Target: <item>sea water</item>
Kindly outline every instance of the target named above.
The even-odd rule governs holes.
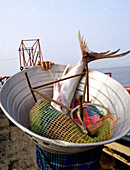
[[[124,86],[130,86],[130,66],[124,66],[120,67],[115,67],[103,68],[99,68],[95,69],[95,70],[105,73],[109,73],[107,72],[111,73],[111,77],[118,81],[118,82]]]

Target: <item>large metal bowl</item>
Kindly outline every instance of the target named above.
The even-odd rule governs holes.
[[[120,117],[120,118],[115,124],[114,132],[111,139],[103,142],[81,144],[79,143],[71,143],[63,141],[49,139],[38,135],[29,130],[29,114],[30,110],[35,103],[33,98],[30,92],[24,73],[27,72],[31,83],[32,87],[43,84],[48,82],[53,81],[53,79],[49,71],[43,71],[40,66],[36,66],[23,71],[19,72],[7,80],[1,91],[1,107],[7,117],[17,126],[22,130],[29,136],[41,147],[50,152],[60,154],[71,154],[80,152],[85,151],[97,146],[106,144],[114,141],[121,138],[128,133],[129,129],[130,115],[130,96],[127,92],[122,85],[121,85],[116,81],[110,77],[100,72],[93,70],[89,70],[90,97],[90,101],[94,103],[100,104],[104,106],[109,108],[111,112],[116,113],[115,120]],[[60,78],[65,67],[65,65],[54,65],[51,69],[52,74],[56,78]],[[51,97],[52,97],[52,85],[39,89],[39,91]],[[76,94],[77,96],[83,92],[84,76],[83,76],[77,89]],[[40,98],[40,96],[36,94],[36,99]]]

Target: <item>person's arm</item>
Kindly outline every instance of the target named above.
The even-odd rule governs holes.
[[[46,61],[42,62],[38,61],[36,65],[41,65],[41,66],[43,70],[47,70],[51,68],[52,66],[53,64],[54,66],[54,62]]]

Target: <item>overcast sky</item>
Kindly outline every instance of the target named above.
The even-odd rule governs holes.
[[[20,43],[22,39],[39,38],[41,44],[44,60],[49,60],[53,61],[58,64],[74,64],[79,61],[80,57],[80,49],[78,41],[78,31],[80,30],[81,34],[84,35],[90,49],[98,52],[110,50],[112,51],[121,48],[120,52],[126,51],[130,49],[130,0],[4,0],[0,0],[0,76],[8,75],[12,75],[19,71],[19,59],[18,50]],[[130,65],[130,54],[125,57],[118,59],[111,59],[104,61],[104,60],[96,62],[91,63],[89,67],[94,69],[95,68],[114,66],[123,66]]]

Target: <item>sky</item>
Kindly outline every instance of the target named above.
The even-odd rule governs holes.
[[[80,60],[81,56],[80,48],[78,40],[78,32],[79,30],[86,40],[89,49],[93,51],[100,52],[109,50],[113,51],[120,48],[120,52],[124,52],[130,49],[130,0],[62,0],[3,0],[5,1],[0,0],[0,76],[11,76],[20,71],[19,55],[18,50],[20,43],[22,39],[35,39],[39,38],[44,59],[45,60],[53,61],[57,64],[76,64]],[[116,59],[110,59],[95,61],[89,64],[89,68],[95,69],[98,68],[107,67],[130,66],[130,54],[124,57]]]

